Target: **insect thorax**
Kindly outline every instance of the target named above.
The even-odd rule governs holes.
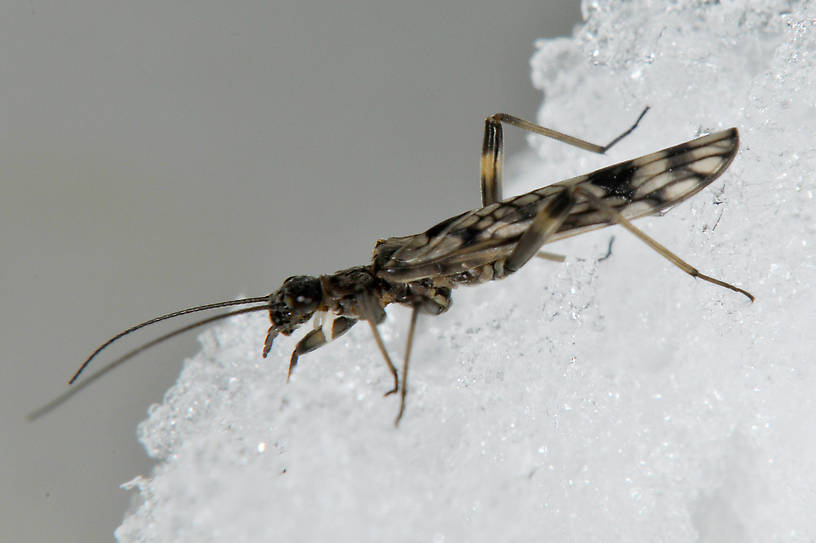
[[[425,312],[435,314],[443,312],[450,306],[451,290],[447,285],[441,285],[430,279],[424,279],[407,282],[392,281],[379,277],[375,265],[345,269],[319,278],[323,292],[323,309],[341,315],[378,322],[385,318],[383,308],[392,303],[410,306],[418,305]]]

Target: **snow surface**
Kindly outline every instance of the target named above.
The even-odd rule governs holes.
[[[508,280],[455,291],[450,313],[420,320],[413,360],[408,408],[399,430],[392,427],[398,400],[381,396],[391,383],[369,331],[361,325],[330,346],[304,357],[289,386],[284,385],[291,340],[279,341],[266,361],[258,355],[267,324],[264,314],[234,318],[202,335],[202,351],[187,363],[176,384],[140,427],[141,441],[159,463],[153,473],[130,483],[140,494],[116,535],[123,541],[813,541],[816,536],[816,380],[814,327],[816,150],[816,4],[804,2],[640,2],[585,2],[585,24],[571,38],[539,42],[532,64],[534,84],[546,93],[539,122],[602,143],[629,125],[644,105],[653,107],[638,130],[605,158],[530,137],[546,161],[528,161],[508,189],[515,193],[734,125],[741,129],[742,149],[730,169],[712,186],[663,217],[639,220],[638,225],[702,271],[747,288],[758,297],[754,305],[738,294],[689,278],[619,228],[606,229],[547,247],[569,256],[565,264],[535,260]],[[395,355],[402,352],[409,311],[392,307],[382,333]],[[615,235],[611,258],[598,261]]]

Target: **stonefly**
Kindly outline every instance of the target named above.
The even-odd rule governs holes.
[[[753,302],[753,295],[738,287],[701,273],[633,225],[630,220],[658,213],[698,193],[723,173],[737,154],[739,139],[736,127],[714,133],[669,148],[556,183],[504,200],[502,192],[502,122],[596,153],[602,154],[636,128],[648,106],[629,129],[603,147],[507,114],[497,114],[486,117],[481,162],[481,207],[447,219],[420,234],[379,240],[374,247],[371,263],[320,276],[295,276],[287,278],[278,290],[266,296],[219,302],[180,310],[145,321],[116,335],[94,350],[68,382],[73,384],[92,360],[104,349],[122,337],[148,325],[190,313],[237,305],[262,304],[244,308],[240,312],[269,311],[271,323],[261,354],[266,358],[278,334],[287,336],[312,318],[315,326],[297,343],[289,361],[290,376],[301,356],[340,336],[361,320],[367,321],[393,379],[393,387],[385,395],[400,392],[400,408],[394,424],[398,424],[405,411],[408,367],[418,313],[438,315],[450,308],[452,288],[504,278],[516,271],[535,256],[562,261],[563,257],[540,251],[541,245],[613,224],[619,224],[689,275],[745,295]],[[400,378],[376,326],[385,320],[385,307],[393,302],[413,308]]]

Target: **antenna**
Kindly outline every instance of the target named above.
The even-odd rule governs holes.
[[[259,306],[254,310],[262,310],[267,308],[271,297],[267,296],[247,298],[220,302],[183,309],[142,322],[117,334],[102,344],[88,357],[74,374],[68,382],[72,385],[90,363],[99,353],[112,344],[123,337],[135,331],[155,323],[187,314],[230,306],[265,302],[267,305],[263,306]]]

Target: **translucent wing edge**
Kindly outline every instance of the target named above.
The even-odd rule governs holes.
[[[739,145],[739,136],[736,128],[730,128],[627,161],[612,165],[590,173],[562,181],[481,209],[469,211],[441,222],[424,233],[381,241],[375,249],[375,264],[380,274],[393,280],[408,281],[449,273],[453,270],[484,264],[507,255],[531,220],[510,222],[498,215],[520,205],[542,205],[562,188],[580,186],[615,208],[628,220],[656,213],[681,202],[700,191],[722,174],[734,159]],[[559,230],[548,239],[547,243],[610,225],[609,216],[594,208],[585,198],[578,198],[574,208]],[[468,246],[460,235],[452,235],[453,231],[481,229],[482,221],[487,225],[484,232],[494,236]]]
[[[691,197],[717,179],[728,167],[736,155],[739,145],[739,134],[735,127],[711,134],[628,161],[613,165],[588,174],[560,182],[565,186],[581,186],[614,207],[627,219],[633,219],[661,212]],[[550,241],[554,241],[610,225],[607,215],[596,209],[584,199],[576,204],[570,216]]]

